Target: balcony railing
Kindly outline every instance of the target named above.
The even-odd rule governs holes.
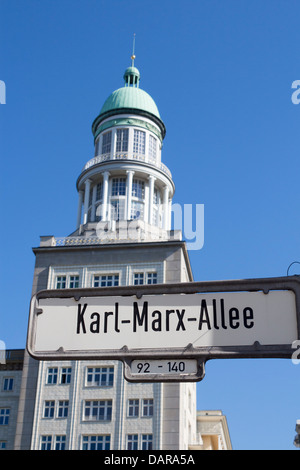
[[[172,178],[172,175],[170,171],[167,166],[162,163],[157,163],[153,161],[148,161],[143,154],[137,154],[127,152],[123,153],[117,153],[113,154],[109,153],[96,156],[88,161],[83,168],[82,171],[83,172],[96,165],[107,161],[116,160],[130,160],[143,162],[148,164],[160,170],[166,174],[170,178]]]

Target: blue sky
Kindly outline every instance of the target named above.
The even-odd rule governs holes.
[[[300,80],[299,57],[300,32],[299,27],[300,5],[298,0],[159,0],[42,0],[0,0],[1,79],[6,83],[6,105],[0,105],[1,157],[1,290],[0,337],[8,348],[24,348],[34,263],[31,247],[38,246],[40,235],[66,236],[75,229],[77,206],[76,180],[83,166],[93,155],[92,123],[108,94],[123,85],[123,72],[130,63],[133,33],[136,33],[136,65],[141,73],[141,86],[155,99],[167,129],[163,150],[163,162],[171,169],[176,187],[174,202],[205,205],[205,242],[202,250],[190,252],[194,278],[198,281],[285,276],[290,262],[300,261],[299,169],[299,140],[300,106],[291,102],[293,80]],[[292,449],[296,419],[300,418],[299,398],[300,366],[293,365],[290,360],[220,360],[207,362],[205,379],[197,385],[198,409],[221,409],[227,418],[234,449]],[[300,274],[300,265],[294,265],[290,274]]]

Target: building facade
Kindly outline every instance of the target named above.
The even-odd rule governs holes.
[[[193,280],[188,253],[180,232],[171,230],[171,204],[175,188],[170,171],[162,162],[161,149],[166,130],[156,105],[151,96],[139,87],[140,75],[132,57],[132,66],[126,69],[124,76],[124,86],[113,92],[107,99],[92,126],[95,150],[94,155],[84,166],[77,180],[78,202],[76,228],[68,237],[42,236],[40,246],[33,249],[36,258],[32,294],[44,289],[82,288],[188,282]],[[18,413],[14,449],[51,449],[170,450],[187,449],[198,442],[196,407],[196,385],[192,383],[129,383],[123,377],[123,364],[118,361],[37,361],[25,354]]]
[[[21,386],[24,355],[24,350],[7,350],[0,362],[0,450],[14,449],[14,441],[16,432],[16,428],[20,390]]]

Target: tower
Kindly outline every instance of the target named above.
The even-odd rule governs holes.
[[[174,193],[174,186],[170,170],[161,162],[161,149],[166,130],[156,105],[150,95],[139,87],[140,71],[132,65],[124,71],[124,86],[113,92],[106,100],[92,126],[95,149],[94,157],[85,164],[77,180],[77,189],[79,193],[77,224],[77,230],[74,235],[82,235],[84,230],[89,236],[97,237],[97,232],[112,231],[110,240],[115,239],[120,240],[126,238],[128,228],[124,221],[140,221],[136,224],[131,224],[133,235],[142,240],[148,237],[167,238],[166,231],[170,230],[171,201]]]
[[[113,92],[106,100],[92,126],[95,148],[94,156],[86,163],[77,180],[78,204],[76,229],[68,237],[42,236],[39,247],[33,249],[36,258],[32,294],[44,289],[76,288],[185,282],[193,280],[187,249],[180,233],[171,230],[171,205],[174,189],[171,173],[161,160],[161,148],[166,130],[156,105],[150,95],[140,88],[140,73],[133,63],[124,73],[124,86]],[[15,442],[15,449],[109,449],[115,450],[156,449],[174,450],[187,448],[196,442],[196,384],[184,383],[129,384],[123,377],[123,364],[118,361],[36,361],[25,355]]]

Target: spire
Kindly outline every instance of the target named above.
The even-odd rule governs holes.
[[[134,32],[133,41],[133,48],[131,57],[132,61],[132,65],[130,66],[134,67],[134,61],[136,57],[135,54],[135,34]]]
[[[131,58],[132,64],[131,62],[131,67],[127,68],[124,74],[125,86],[129,87],[130,86],[138,88],[139,86],[140,77],[140,73],[138,69],[134,66],[134,61],[136,57],[135,54],[135,34],[134,32],[133,42],[133,46]]]

